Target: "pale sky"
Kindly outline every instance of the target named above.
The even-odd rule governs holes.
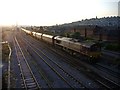
[[[110,16],[117,16],[118,14],[118,1],[120,0],[0,0],[0,25],[11,25],[18,23],[18,25],[41,25],[39,26],[46,25],[44,26],[50,25],[61,24],[65,23],[69,23],[83,19],[95,18],[97,16],[98,18]]]

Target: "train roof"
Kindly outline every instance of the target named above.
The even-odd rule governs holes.
[[[82,45],[88,48],[89,48],[97,43],[90,41],[85,40],[87,41],[84,41],[80,42]]]
[[[64,37],[58,36],[57,36],[53,39],[60,40],[72,43],[81,45],[85,47],[89,48],[96,43],[93,42],[91,41],[84,41],[78,42],[78,40],[76,39]]]
[[[45,34],[41,35],[44,37],[53,38],[53,36],[51,35]]]
[[[66,41],[68,41],[72,38],[70,38],[59,36],[55,36],[55,38],[54,39]]]
[[[36,32],[37,35],[42,35],[42,33],[40,33]]]
[[[33,32],[31,33],[35,33],[37,32]]]
[[[29,30],[27,30],[23,28],[21,28],[22,30],[28,32],[32,32]]]

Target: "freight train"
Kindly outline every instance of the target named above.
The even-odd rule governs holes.
[[[42,33],[40,33],[28,30],[21,28],[21,30],[25,32],[27,34],[31,35],[36,38],[41,40],[52,45],[56,47],[60,47],[65,50],[69,52],[70,53],[75,54],[73,55],[77,54],[81,54],[86,56],[89,57],[90,61],[91,60],[95,59],[94,60],[100,57],[101,53],[100,51],[100,47],[98,43],[93,42],[89,41],[86,41],[78,42],[76,39],[70,38],[59,36],[55,36]]]

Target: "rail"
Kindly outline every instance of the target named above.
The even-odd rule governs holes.
[[[8,89],[10,89],[10,63],[11,55],[12,51],[10,46],[8,42],[8,47],[10,51],[8,59]]]
[[[40,87],[30,67],[26,59],[20,46],[15,36],[15,38],[14,38],[15,42],[14,43],[17,56],[17,58],[20,68],[23,81],[24,85],[24,88],[27,89],[38,89],[39,88],[40,90],[41,86]],[[15,44],[16,41],[16,46]]]

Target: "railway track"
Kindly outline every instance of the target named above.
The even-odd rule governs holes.
[[[98,74],[100,73],[96,73],[96,69],[94,72],[93,70],[89,72],[91,72],[90,74],[88,71],[87,76],[89,77],[94,79],[92,80],[94,80],[102,86],[102,87],[110,89],[113,88],[119,88],[120,86],[112,81],[112,80],[107,79],[109,78],[104,77],[101,75]],[[69,63],[76,68],[76,69],[81,71],[82,70],[78,68],[80,68],[78,63],[79,63],[81,62],[77,62],[79,61],[74,59],[74,62],[70,62],[72,61],[70,60],[74,58],[68,58],[67,56],[63,55],[61,54],[63,53],[60,53],[55,50],[51,48],[48,49],[50,49],[54,52],[60,55],[61,56],[66,58],[65,62]],[[86,66],[85,64],[84,68],[85,66],[85,70],[87,66],[88,69],[90,65]],[[84,72],[84,69],[83,72],[85,73],[87,72]],[[38,42],[39,42],[39,41],[38,40]],[[47,45],[46,46],[47,48]],[[81,67],[81,64],[80,65]],[[84,64],[83,63],[83,65],[84,65]],[[93,68],[93,67],[92,66],[92,68]],[[95,77],[96,77],[96,78],[95,79]]]
[[[116,70],[114,70],[111,68],[99,63],[96,63],[97,66],[104,69],[108,71],[108,73],[109,73],[113,76],[119,79],[120,79],[120,75],[119,77],[120,73],[120,71]]]
[[[109,74],[107,76],[108,78],[107,79],[120,87],[119,82],[120,84],[120,77],[118,76],[120,76],[119,72],[116,72],[112,70],[111,69],[106,67],[102,65],[97,63],[96,65],[95,63],[95,67],[99,70],[102,71],[106,74]],[[116,84],[116,82],[117,82],[117,83]]]
[[[34,90],[42,88],[41,87],[38,83],[29,65],[27,61],[21,48],[15,36],[14,40],[14,44],[17,58],[19,64],[18,64],[20,68],[22,80],[23,80],[23,87],[21,88],[24,88],[28,90]]]
[[[88,76],[91,78],[95,79],[95,81],[96,81],[101,84],[104,87],[109,89],[111,89],[111,88],[119,88],[120,87],[120,85],[115,82],[103,76],[103,75],[99,75],[99,73],[96,73],[94,71],[89,71],[90,69],[88,71],[92,73],[87,73]],[[80,67],[79,66],[81,66],[81,64],[79,64],[80,62],[78,62],[79,61],[74,59],[74,62],[73,61],[71,61],[72,58],[70,58],[62,54],[62,53],[57,52],[57,51],[53,50],[55,53],[58,53],[61,56],[66,58],[66,61],[64,61],[68,63],[69,62],[71,65],[74,66],[77,70],[81,71],[81,69],[79,69]],[[84,69],[87,71],[87,68],[85,67]],[[85,71],[82,71],[86,73]],[[89,68],[89,66],[87,66]],[[84,65],[84,64],[83,64]],[[86,66],[86,65],[85,65]],[[96,71],[96,70],[95,70]],[[95,78],[96,77],[96,78]]]
[[[100,70],[105,72],[118,79],[120,79],[120,73],[118,72],[116,72],[112,70],[111,69],[104,66],[100,64],[96,64],[95,67],[99,69],[100,69]]]
[[[96,81],[102,85],[104,87],[109,89],[114,88],[119,88],[120,86],[120,85],[113,81],[103,76],[104,75],[99,75],[99,73],[95,73],[94,71],[89,71],[90,69],[88,71],[92,73],[87,73],[87,74],[91,79],[91,76],[94,80],[95,79],[95,81]],[[56,52],[54,53],[57,53],[61,56],[66,57],[66,59],[67,61],[64,62],[71,62],[69,63],[77,69],[77,70],[81,71],[81,69],[78,69],[81,67],[78,67],[82,65],[80,64],[79,66],[80,61],[79,63],[78,61],[74,59],[74,62],[70,60],[73,58],[70,58],[60,53],[55,51],[56,50],[52,50]],[[87,72],[87,69],[87,68],[83,68],[86,69]],[[89,66],[87,66],[88,67],[89,69]],[[67,59],[68,59],[69,60],[67,60]],[[75,61],[76,61],[76,62],[75,63]],[[73,63],[74,63],[74,64],[73,65]],[[84,64],[83,63],[83,65],[84,65]],[[85,64],[85,66],[86,66],[86,65]],[[95,69],[95,71],[96,71],[96,70]],[[83,72],[84,72],[84,71],[83,70]],[[95,78],[95,77],[96,77],[97,78]]]
[[[51,60],[46,54],[45,56],[45,53],[40,50],[33,45],[29,42],[27,41],[29,40],[25,40],[24,38],[25,42],[29,43],[29,47],[41,58],[42,58],[42,59],[53,71],[67,83],[70,87],[75,88],[86,88],[86,86],[82,84],[82,82],[81,81],[76,79],[77,78],[73,78],[75,77],[69,73],[62,68],[62,66],[58,65],[55,61]],[[68,83],[71,82],[72,79],[72,83]],[[35,47],[36,49],[37,50],[34,49]],[[39,54],[40,53],[42,54]],[[47,59],[44,59],[45,58]]]
[[[119,88],[120,86],[112,81],[112,80],[110,80],[108,78],[105,77],[102,77],[97,74],[96,74],[92,76],[92,74],[90,75],[88,74],[89,76],[96,80],[95,81],[102,85],[103,88],[104,87],[104,88],[109,88],[110,89],[110,88]],[[66,57],[66,59],[69,59],[67,61],[64,62],[67,62],[67,63],[70,62],[72,64],[72,66],[76,67],[77,70],[79,70],[78,64],[79,62],[77,61],[77,62],[70,62],[71,58]],[[61,55],[62,54],[50,48],[48,48],[55,52],[55,53],[58,53],[60,56],[65,57],[65,55]],[[95,79],[95,77],[99,77]],[[80,69],[81,72],[81,69]],[[47,46],[46,46],[47,47]],[[75,61],[76,61],[76,60]],[[76,63],[76,64],[75,64]],[[74,64],[74,65],[73,64]]]
[[[23,47],[23,49],[28,56],[30,56],[32,59],[28,60],[32,62],[28,62],[32,65],[34,65],[34,69],[36,69],[42,78],[45,80],[46,84],[48,87],[44,87],[47,88],[53,88],[52,84],[51,86],[51,81],[48,79],[46,75],[42,69],[42,67],[40,67],[40,66],[35,58],[34,57],[34,60],[31,56],[31,52],[27,52],[29,51],[27,50],[26,49],[24,46],[25,44],[22,43],[21,46],[23,46],[22,49]],[[19,42],[19,41],[18,40],[18,42]],[[23,44],[23,45],[22,45],[22,44]]]
[[[109,58],[109,56],[113,58],[117,58],[120,59],[119,55],[120,57],[120,53],[115,52],[107,50],[102,50],[102,54],[104,54],[108,56]]]
[[[114,87],[120,87],[117,84],[112,81],[104,77],[101,77],[98,74],[93,75],[93,74],[87,73],[87,76],[89,76],[91,78],[91,77],[96,80],[95,81],[102,85],[102,87],[109,88],[109,89]],[[77,61],[79,63],[71,62],[71,60],[72,58],[68,58],[68,57],[66,57],[65,55],[62,54],[63,54],[56,51],[56,50],[51,49],[52,51],[54,51],[55,53],[58,53],[60,56],[64,57],[69,60],[65,60],[65,62],[67,62],[67,63],[70,62],[70,64],[77,68],[77,70],[81,71],[81,69],[79,69],[79,67],[78,67],[79,65],[77,64],[80,63]],[[96,77],[97,76],[98,78],[96,78],[96,79],[94,77]],[[103,82],[104,79],[104,82]],[[46,46],[47,47],[47,46]],[[50,49],[50,48],[49,49]],[[75,61],[76,61],[76,60]],[[73,64],[74,64],[74,65]],[[84,71],[83,71],[84,72]]]

